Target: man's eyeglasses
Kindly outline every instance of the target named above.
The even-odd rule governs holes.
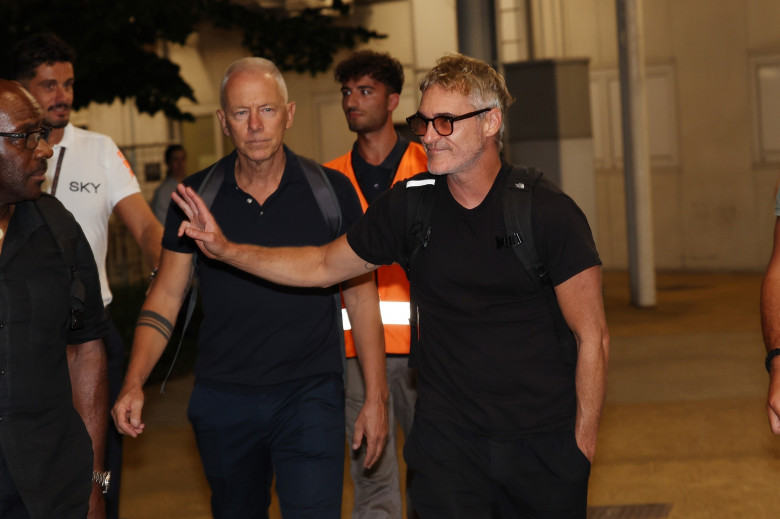
[[[23,133],[10,133],[0,132],[0,137],[24,139],[26,148],[32,150],[36,149],[41,139],[47,142],[49,138],[52,128],[48,127],[40,127],[42,128]]]
[[[442,115],[431,118],[427,118],[418,113],[411,116],[406,119],[409,126],[414,134],[420,137],[424,136],[428,127],[428,123],[432,122],[434,130],[441,136],[448,136],[452,134],[454,129],[454,122],[473,117],[480,114],[491,110],[493,108],[483,108],[483,109],[471,112],[458,116],[448,116]]]

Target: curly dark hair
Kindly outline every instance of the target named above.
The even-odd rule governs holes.
[[[404,81],[404,72],[403,67],[399,61],[386,53],[381,53],[370,50],[363,50],[354,53],[349,57],[338,64],[334,74],[336,81],[340,83],[359,78],[366,75],[386,86],[390,93],[401,93]]]
[[[12,79],[19,81],[32,79],[35,75],[35,69],[42,64],[51,64],[63,62],[75,63],[76,55],[75,50],[53,33],[39,33],[27,37],[15,43],[12,50],[11,75]]]

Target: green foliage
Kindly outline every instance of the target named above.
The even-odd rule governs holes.
[[[223,0],[205,1],[212,22],[218,27],[239,29],[244,33],[243,45],[255,56],[263,57],[272,61],[283,71],[307,72],[313,75],[327,70],[332,63],[334,55],[342,48],[352,48],[359,42],[365,42],[373,38],[384,38],[385,36],[361,27],[344,26],[337,17],[327,15],[318,9],[306,9],[293,16],[280,16],[278,12],[266,9],[258,9],[250,10]],[[348,10],[341,2],[334,2],[334,7],[344,13]]]
[[[343,48],[353,48],[357,43],[384,36],[360,27],[344,26],[342,17],[325,15],[321,10],[307,10],[293,14],[278,10],[248,7],[223,0],[117,0],[110,2],[98,0],[1,0],[0,8],[0,75],[7,78],[11,48],[16,41],[36,32],[55,32],[77,51],[75,108],[84,107],[91,102],[110,103],[114,100],[134,99],[139,111],[150,114],[162,112],[169,118],[191,120],[193,116],[178,109],[177,102],[184,98],[195,102],[193,90],[180,76],[179,67],[158,53],[160,42],[183,43],[200,23],[210,23],[217,27],[244,33],[243,43],[252,54],[273,60],[283,71],[309,72],[313,75],[328,69],[336,52]],[[335,0],[334,9],[343,15],[349,10],[340,0]]]

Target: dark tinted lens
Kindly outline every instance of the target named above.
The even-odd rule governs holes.
[[[434,128],[437,133],[442,136],[447,136],[452,134],[453,130],[453,124],[452,120],[448,117],[443,116],[439,116],[435,118],[434,117],[433,122]]]
[[[41,136],[40,131],[35,131],[27,134],[26,143],[26,147],[29,149],[35,149]]]
[[[41,129],[33,131],[27,134],[26,143],[27,148],[32,150],[36,148],[40,140],[42,139],[47,142],[51,132],[51,128],[41,128]]]
[[[427,122],[420,115],[415,115],[408,118],[407,121],[409,125],[411,130],[415,135],[419,136],[423,136],[427,129]]]

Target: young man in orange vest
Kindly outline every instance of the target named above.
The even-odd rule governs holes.
[[[390,55],[366,50],[355,53],[337,65],[334,78],[341,84],[342,105],[350,130],[358,135],[351,151],[325,164],[345,174],[355,187],[364,210],[380,195],[395,183],[427,170],[427,157],[420,143],[407,141],[397,133],[393,125],[392,114],[397,107],[404,80],[403,65]],[[409,312],[409,285],[403,269],[398,264],[382,267],[376,271],[381,313],[385,333],[387,381],[390,393],[388,404],[388,445],[379,462],[369,470],[363,467],[364,449],[352,453],[351,472],[354,484],[354,499],[353,518],[360,519],[390,518],[402,519],[402,503],[399,484],[399,472],[395,445],[396,419],[407,436],[411,427],[416,397],[416,375],[408,364],[410,347]],[[347,436],[351,444],[355,418],[362,406],[365,397],[362,372],[357,358],[348,319],[344,318],[347,363],[346,403],[345,408]],[[415,517],[411,503],[407,498],[407,518]]]

